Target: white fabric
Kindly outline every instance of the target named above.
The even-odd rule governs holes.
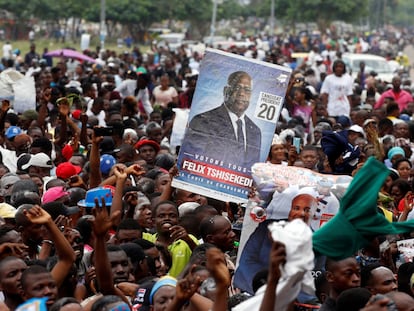
[[[134,79],[127,79],[123,81],[122,81],[120,85],[115,88],[115,91],[119,92],[119,93],[123,99],[124,98],[128,96],[134,96],[135,89],[137,88],[137,81]]]
[[[141,100],[143,107],[145,111],[148,116],[152,113],[153,109],[149,99],[149,93],[148,88],[144,88],[146,89],[140,89],[136,97],[137,101]]]
[[[327,76],[322,85],[320,93],[323,94],[328,94],[328,104],[327,108],[329,116],[339,116],[344,115],[349,117],[350,111],[350,104],[347,96],[354,94],[352,89],[353,83],[352,78],[347,74],[342,75],[341,77],[332,74]]]
[[[286,264],[281,269],[281,277],[278,283],[276,291],[276,304],[273,311],[286,311],[289,305],[297,296],[301,290],[307,293],[312,294],[314,290],[313,279],[310,272],[314,266],[314,254],[312,248],[312,230],[302,220],[296,219],[288,223],[283,221],[279,222],[275,222],[269,225],[269,229],[272,235],[272,238],[285,244],[286,252]],[[252,311],[259,310],[265,293],[266,285],[263,285],[256,293],[256,295],[233,308],[236,311]]]

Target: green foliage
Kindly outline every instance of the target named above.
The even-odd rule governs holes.
[[[317,22],[320,24],[328,24],[334,20],[353,21],[357,21],[359,17],[364,16],[368,10],[368,0],[362,0],[358,1],[352,0],[294,0],[275,0],[275,18],[289,22]],[[260,0],[253,0],[249,6],[249,12],[256,12],[256,16],[269,17],[270,15],[271,0],[262,1]]]

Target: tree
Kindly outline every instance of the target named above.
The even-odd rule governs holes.
[[[297,0],[293,1],[289,0],[277,0],[275,3],[275,15],[278,19],[286,21],[290,23],[299,22],[317,22],[320,31],[325,31],[331,22],[337,20],[349,21],[350,22],[358,20],[359,16],[364,16],[368,11],[368,0],[362,0],[358,1],[352,0],[343,0],[339,1],[335,0]],[[270,16],[270,0],[263,3],[258,0],[253,0],[249,6],[249,11],[256,12],[260,16],[265,17]]]
[[[213,6],[213,0],[201,0],[197,1],[191,0],[174,0],[174,15],[177,19],[186,20],[190,23],[190,32],[193,37],[205,37],[209,32],[211,25]],[[237,0],[224,0],[223,3],[217,5],[217,20],[224,19],[229,19],[243,15],[244,9]]]
[[[163,3],[165,1],[157,0],[113,0],[107,1],[106,12],[106,22],[109,33],[112,25],[113,28],[117,24],[123,25],[128,30],[134,41],[142,41],[146,31],[152,23],[160,21],[166,18],[166,12]],[[91,21],[99,22],[100,16],[100,4],[95,2],[95,4],[90,7],[86,12],[86,18]]]

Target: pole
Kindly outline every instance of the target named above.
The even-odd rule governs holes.
[[[270,33],[269,31],[270,36],[273,36],[274,32],[275,23],[274,22],[274,15],[275,3],[274,1],[276,0],[271,0],[271,4],[270,21]]]
[[[213,38],[215,34],[215,27],[217,11],[217,0],[212,0],[213,2],[213,9],[211,22],[210,33],[210,44],[214,43],[213,42]]]
[[[106,5],[105,0],[101,0],[101,4],[100,19],[100,40],[101,48],[102,52],[105,48],[104,45],[105,45],[106,29],[105,19],[106,19],[105,13],[106,9]]]

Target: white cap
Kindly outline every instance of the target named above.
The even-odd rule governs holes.
[[[30,167],[33,166],[39,167],[52,168],[52,162],[50,158],[47,154],[43,153],[36,153],[38,154],[34,154],[30,159],[29,162],[23,165],[22,164],[22,169],[25,170]]]
[[[179,217],[181,217],[195,210],[200,204],[196,202],[184,202],[186,203],[182,203],[178,208],[179,213]]]
[[[365,133],[362,127],[358,125],[355,124],[351,126],[348,130],[348,131],[352,131],[360,134],[365,138]]]

